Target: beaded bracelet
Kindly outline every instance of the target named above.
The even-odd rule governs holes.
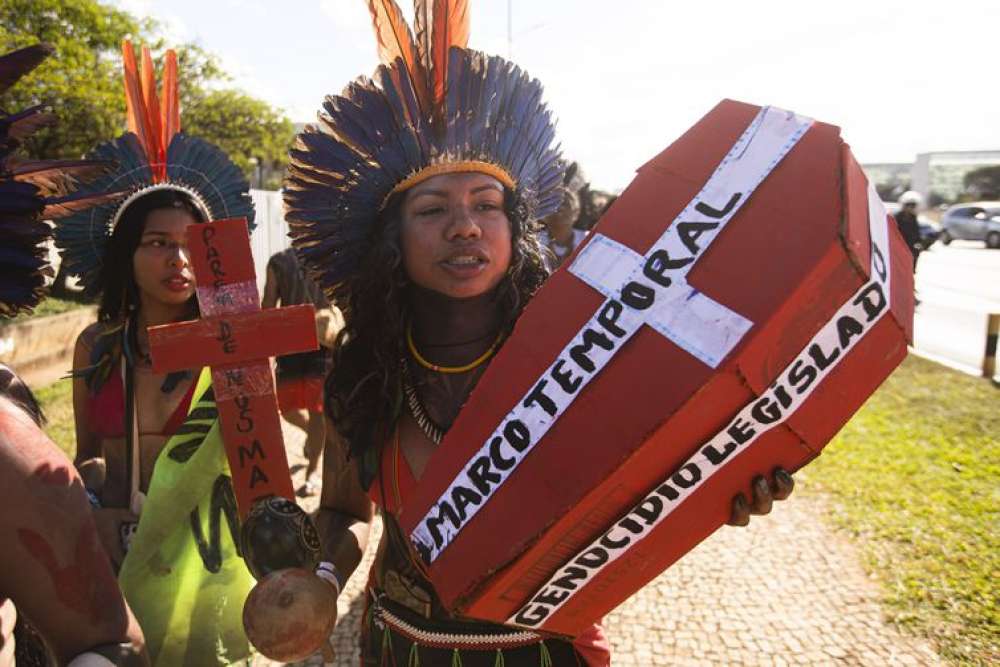
[[[335,596],[339,596],[343,588],[344,584],[342,577],[335,565],[331,562],[326,561],[319,563],[316,569],[316,575],[331,584],[335,590]]]

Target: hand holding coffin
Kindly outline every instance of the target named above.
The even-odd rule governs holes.
[[[774,500],[786,500],[790,495],[794,487],[794,480],[788,472],[781,468],[774,469],[770,483],[764,476],[759,476],[754,479],[752,485],[753,495],[752,502],[748,503],[745,496],[742,492],[733,498],[730,518],[728,524],[734,526],[747,526],[751,515],[764,515],[770,513]]]

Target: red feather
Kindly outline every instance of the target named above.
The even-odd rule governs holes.
[[[150,162],[152,169],[154,182],[162,182],[166,177],[166,159],[161,118],[161,110],[156,89],[156,77],[155,70],[148,47],[142,46],[142,53],[141,82],[145,113],[150,142],[147,146],[147,151],[150,156]]]
[[[123,40],[122,46],[123,58],[123,69],[126,104],[126,112],[129,131],[137,135],[147,154],[148,161],[153,162],[154,158],[150,153],[151,140],[150,136],[151,130],[146,112],[146,108],[132,44],[127,40]]]
[[[176,56],[173,51],[166,51],[163,76],[162,103],[157,93],[155,68],[148,48],[143,46],[141,73],[137,66],[132,45],[128,40],[123,40],[123,69],[127,111],[128,129],[138,136],[151,168],[154,183],[166,180],[166,154],[170,141],[180,128],[178,85]]]
[[[429,100],[426,71],[419,59],[412,35],[403,15],[395,0],[368,0],[376,36],[380,61],[390,67],[397,59],[401,59],[408,71],[421,107],[426,111]]]
[[[163,122],[163,138],[162,143],[164,150],[168,148],[172,139],[181,129],[177,64],[176,53],[172,50],[168,50],[165,55],[161,102],[161,111]]]
[[[434,0],[433,11],[432,47],[433,77],[432,86],[435,108],[442,109],[447,89],[447,70],[449,51],[452,46],[466,48],[468,43],[470,28],[469,0]]]

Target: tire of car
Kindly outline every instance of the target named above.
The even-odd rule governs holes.
[[[987,234],[986,239],[986,247],[994,249],[1000,248],[1000,232],[993,231]]]
[[[939,240],[945,245],[949,245],[953,239],[949,232],[945,230],[940,233]]]

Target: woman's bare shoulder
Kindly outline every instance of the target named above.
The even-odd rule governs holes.
[[[108,323],[100,321],[95,321],[82,330],[77,339],[77,345],[83,347],[88,351],[93,349],[96,341],[99,337],[110,329]]]

